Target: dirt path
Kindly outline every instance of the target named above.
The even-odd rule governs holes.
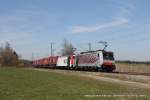
[[[106,73],[90,72],[79,71],[63,70],[47,69],[43,69],[31,68],[31,70],[36,70],[41,71],[52,72],[70,75],[75,75],[83,77],[86,77],[102,81],[111,82],[119,84],[126,85],[134,87],[138,87],[143,88],[150,89],[150,84],[149,82],[145,83],[143,83],[143,81],[139,82],[141,81],[133,81],[137,79],[138,80],[138,79],[143,80],[148,79],[150,82],[150,78],[149,76],[145,77],[147,76],[143,76],[127,75],[123,75],[123,76],[119,74]],[[132,79],[131,81],[130,78],[134,78],[134,80]],[[127,77],[125,80],[124,77]],[[118,77],[120,78],[117,78]]]

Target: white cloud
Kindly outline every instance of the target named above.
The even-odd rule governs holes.
[[[116,12],[115,16],[112,17],[114,20],[111,22],[106,23],[95,26],[75,26],[71,27],[70,31],[71,33],[75,33],[90,32],[94,32],[98,31],[102,29],[117,27],[128,23],[129,22],[129,18],[132,14],[132,10],[136,7],[133,5],[128,3],[128,4],[123,5],[119,5],[118,7],[118,11]]]
[[[99,25],[91,27],[81,26],[75,26],[71,28],[71,32],[73,33],[77,33],[88,32],[93,32],[101,30],[99,29],[110,28],[122,25],[128,23],[128,19],[122,18],[120,18],[118,19],[108,23],[106,23]]]

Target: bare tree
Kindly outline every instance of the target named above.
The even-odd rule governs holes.
[[[7,42],[4,48],[1,47],[0,51],[0,55],[1,65],[6,66],[8,66],[17,65],[18,61],[19,58],[17,53],[13,50],[8,42]]]
[[[63,47],[61,51],[61,54],[62,56],[74,54],[74,46],[70,43],[69,43],[67,39],[64,39],[63,42],[63,46],[62,44]]]

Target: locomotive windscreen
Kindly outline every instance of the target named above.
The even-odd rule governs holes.
[[[106,60],[114,60],[114,57],[113,52],[103,52],[103,59]]]

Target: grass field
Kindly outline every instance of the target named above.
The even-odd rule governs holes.
[[[32,70],[17,68],[0,68],[0,100],[100,100],[142,100],[149,100],[150,98],[150,90],[138,88],[128,87],[125,85],[120,85],[112,83],[100,81],[89,78],[81,77],[73,75],[67,75],[50,72],[44,72]]]

